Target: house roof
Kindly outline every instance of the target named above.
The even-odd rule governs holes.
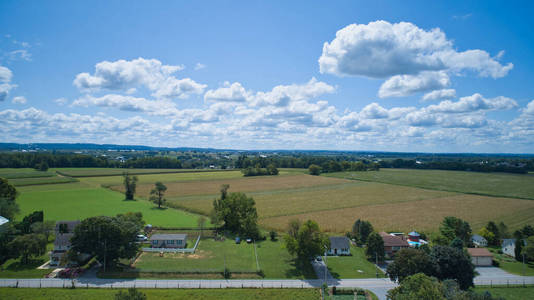
[[[187,236],[187,234],[153,234],[150,238],[150,240],[185,240]]]
[[[55,231],[58,232],[59,232],[59,228],[60,224],[66,224],[68,229],[68,232],[73,232],[75,227],[81,223],[79,220],[71,220],[69,221],[58,221],[56,222]]]
[[[71,245],[71,241],[69,240],[75,235],[71,233],[66,233],[64,234],[60,234],[56,235],[54,243],[55,246],[69,246]]]
[[[487,242],[485,238],[477,234],[473,234],[471,239],[473,240],[471,241],[483,241]]]
[[[2,225],[9,222],[9,220],[7,218],[0,216],[0,225]]]
[[[516,239],[503,239],[502,242],[502,246],[504,247],[510,245],[515,245]]]
[[[493,255],[485,248],[468,248],[467,250],[469,254],[473,257],[492,257]]]
[[[330,248],[333,249],[349,249],[350,247],[349,239],[346,237],[331,237],[329,238],[330,242]]]
[[[395,246],[402,247],[409,247],[409,246],[408,242],[401,237],[397,236],[393,236],[385,232],[381,232],[379,233],[382,238],[384,242],[384,246],[387,247],[391,247]]]

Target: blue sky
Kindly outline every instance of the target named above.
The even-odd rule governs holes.
[[[155,3],[116,1],[59,1],[45,2],[1,1],[0,6],[0,126],[4,142],[82,142],[255,149],[315,149],[454,152],[510,152],[533,153],[534,137],[534,62],[533,3],[520,3],[453,1],[434,2],[422,1],[337,1],[330,3],[318,1],[159,1]]]

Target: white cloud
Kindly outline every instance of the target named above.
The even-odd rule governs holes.
[[[273,105],[276,106],[286,106],[291,101],[305,100],[317,97],[324,94],[335,92],[335,87],[332,86],[324,82],[319,81],[315,78],[313,78],[305,84],[282,85],[276,86],[269,92],[257,92],[252,101],[255,106]]]
[[[219,88],[215,90],[209,90],[205,93],[204,98],[207,101],[223,101],[240,102],[244,102],[252,96],[250,92],[246,91],[244,87],[238,82],[235,82],[231,84],[229,82],[225,82],[223,87]]]
[[[130,61],[120,60],[114,62],[104,61],[96,64],[94,76],[88,73],[81,73],[77,75],[74,81],[74,85],[80,89],[86,91],[98,91],[102,89],[131,92],[136,92],[135,88],[142,87],[146,87],[151,91],[153,96],[160,98],[186,98],[191,94],[201,94],[207,86],[196,82],[189,78],[178,79],[172,75],[183,69],[183,65],[163,65],[159,60],[139,58]]]
[[[205,65],[201,63],[197,63],[194,68],[196,70],[198,70],[206,68],[206,65]]]
[[[27,61],[31,61],[32,60],[32,56],[30,52],[28,50],[24,49],[18,49],[20,50],[9,51],[11,52],[7,53],[7,56],[9,60],[15,60],[19,59]]]
[[[381,98],[392,97],[403,97],[411,95],[418,92],[424,92],[438,89],[442,89],[450,85],[450,80],[448,75],[444,72],[430,72],[422,72],[417,75],[397,75],[390,78],[382,84],[377,95]]]
[[[95,97],[88,95],[75,100],[72,104],[72,106],[77,106],[88,107],[89,105],[93,105],[101,107],[113,107],[123,111],[138,112],[145,112],[158,115],[168,115],[174,113],[176,110],[174,103],[166,100],[157,100],[153,101],[142,98],[112,94],[108,94],[101,97]]]
[[[62,106],[68,103],[68,99],[67,99],[63,97],[55,99],[53,101],[60,106]]]
[[[17,104],[24,104],[28,101],[27,100],[25,97],[21,96],[17,96],[12,99],[12,103]]]
[[[517,102],[510,98],[501,96],[489,99],[484,98],[481,94],[476,93],[471,96],[464,97],[460,98],[460,100],[456,102],[448,101],[450,100],[443,101],[436,105],[431,105],[426,109],[430,112],[451,113],[461,113],[477,111],[482,110],[506,110],[511,109],[517,107]]]
[[[389,117],[389,114],[387,110],[376,103],[371,103],[363,108],[360,113],[360,117],[361,116],[366,119],[380,119]]]
[[[483,50],[470,50],[463,52],[458,52],[453,48],[453,44],[439,28],[424,30],[411,23],[405,22],[391,24],[385,21],[378,21],[367,24],[352,24],[336,32],[336,38],[329,43],[325,42],[319,62],[321,72],[339,75],[365,76],[375,78],[385,78],[397,75],[416,74],[423,71],[432,71],[452,69],[458,70],[469,69],[476,71],[482,76],[503,77],[513,68],[513,64],[502,65]]]
[[[11,81],[13,74],[12,74],[11,70],[6,67],[0,66],[0,102],[5,100],[12,89],[16,88],[17,85],[11,83]]]
[[[456,97],[456,90],[454,89],[440,89],[442,90],[437,90],[427,93],[422,97],[422,101],[428,101],[439,100],[452,99]]]

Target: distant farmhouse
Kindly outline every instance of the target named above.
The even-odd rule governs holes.
[[[50,266],[58,266],[63,263],[64,257],[66,253],[71,247],[71,241],[70,241],[74,234],[74,230],[76,226],[80,224],[80,221],[76,220],[74,221],[60,221],[56,222],[55,231],[55,237],[54,246],[53,250],[50,255]]]
[[[150,238],[152,248],[185,248],[187,239],[187,234],[153,234]]]
[[[384,248],[386,256],[390,257],[390,258],[394,256],[398,251],[404,248],[409,248],[410,246],[407,240],[405,239],[403,235],[399,236],[393,234],[389,234],[385,232],[380,232],[379,234],[382,238],[384,242]]]
[[[483,237],[477,234],[473,234],[471,239],[473,243],[476,247],[487,247],[488,243],[486,239]]]
[[[342,255],[351,255],[350,248],[350,242],[348,238],[346,237],[331,237],[329,238],[330,242],[330,248],[327,253],[329,255],[339,256]]]
[[[501,245],[503,254],[505,254],[507,255],[515,258],[515,247],[516,239],[503,239]]]
[[[467,250],[471,257],[472,261],[472,263],[476,266],[492,266],[493,255],[485,248],[468,248]]]

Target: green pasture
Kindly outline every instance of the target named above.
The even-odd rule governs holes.
[[[9,179],[24,178],[43,177],[50,177],[55,176],[55,173],[51,172],[47,171],[49,172],[38,171],[34,169],[28,168],[0,168],[0,177],[1,177]]]
[[[319,299],[320,293],[318,289],[138,289],[143,293],[151,300],[187,300],[191,299],[202,300],[239,300],[252,299],[275,300],[302,300]],[[94,300],[92,299],[110,300],[114,299],[115,295],[120,289],[58,289],[51,288],[43,289],[21,288],[0,288],[0,299],[7,300],[24,300],[28,299],[39,300],[54,300],[58,299],[67,300]]]
[[[378,182],[437,190],[504,197],[534,199],[534,174],[488,173],[460,171],[432,170],[398,169],[381,169],[377,172],[373,171],[365,172],[341,172],[324,174],[324,176]]]
[[[74,183],[72,187],[68,184],[40,186],[33,186],[20,189],[20,195],[17,200],[21,210],[17,217],[19,219],[28,214],[34,211],[43,210],[45,219],[50,220],[69,220],[82,219],[100,215],[113,216],[117,214],[129,212],[141,212],[145,221],[155,226],[178,227],[197,227],[197,217],[199,216],[171,208],[165,209],[159,209],[153,204],[147,201],[142,200],[130,201],[124,201],[124,194],[101,188],[89,188],[80,186],[78,183]]]
[[[512,286],[510,287],[475,287],[473,290],[480,293],[483,293],[487,291],[491,293],[492,296],[497,297],[501,297],[507,300],[521,300],[534,299],[534,286],[529,286],[525,287],[519,286]]]
[[[377,270],[380,277],[384,277],[383,272],[376,268],[374,264],[368,261],[362,248],[351,246],[351,256],[328,256],[326,262],[329,270],[333,277],[338,279],[347,278],[376,278]]]

